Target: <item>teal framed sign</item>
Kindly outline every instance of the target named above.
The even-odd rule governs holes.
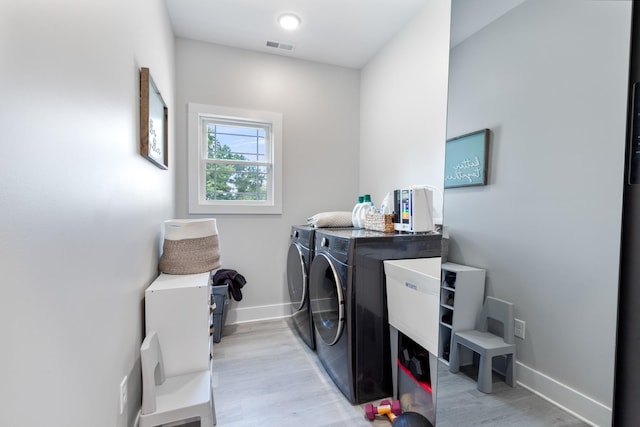
[[[486,185],[487,180],[489,138],[490,133],[489,129],[484,129],[447,140],[445,154],[445,173],[444,188],[450,188],[471,186]]]

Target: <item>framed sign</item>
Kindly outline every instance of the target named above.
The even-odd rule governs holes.
[[[140,154],[162,169],[168,169],[168,110],[159,91],[151,78],[148,68],[141,68],[140,73]]]
[[[487,179],[489,139],[490,132],[489,129],[484,129],[447,140],[445,154],[445,173],[444,188],[448,188],[483,185],[487,185]]]

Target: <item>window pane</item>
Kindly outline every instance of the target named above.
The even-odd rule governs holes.
[[[255,137],[260,129],[254,127],[246,126],[232,126],[228,125],[214,124],[217,133],[238,135],[253,136]]]
[[[267,201],[267,194],[266,187],[268,172],[268,167],[262,166],[228,165],[212,164],[206,164],[206,200],[242,200],[263,201]]]
[[[261,128],[232,126],[226,126],[209,123],[207,126],[208,138],[208,144],[207,157],[213,159],[226,159],[256,161],[265,161],[265,130]]]
[[[234,165],[236,172],[234,179],[234,183],[238,191],[238,200],[267,200],[266,187],[268,170],[266,166],[252,166]]]
[[[228,157],[216,157],[219,158],[223,158],[239,160],[243,160],[256,161],[256,154],[258,143],[255,136],[251,137],[234,135],[217,134],[217,140],[220,144],[220,150],[218,150],[218,156],[222,155]]]

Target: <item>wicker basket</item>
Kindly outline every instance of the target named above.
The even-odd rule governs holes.
[[[385,232],[386,233],[390,233],[394,232],[393,214],[389,214],[367,213],[365,217],[365,223],[364,225],[365,229]]]
[[[159,264],[159,270],[163,273],[178,275],[189,274],[195,274],[213,270],[220,267],[219,240],[217,235],[203,237],[177,240],[164,239],[163,250]]]

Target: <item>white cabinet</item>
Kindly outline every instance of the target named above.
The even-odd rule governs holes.
[[[484,299],[485,281],[485,270],[453,263],[443,263],[441,267],[440,314],[439,324],[440,330],[439,351],[438,356],[448,364],[451,338],[453,331],[475,329],[477,319],[481,311]],[[471,361],[465,361],[461,364],[467,364]]]
[[[172,376],[209,369],[210,361],[210,272],[197,274],[183,275],[162,274],[145,290],[145,310],[146,332],[156,331],[159,339],[166,375]]]

